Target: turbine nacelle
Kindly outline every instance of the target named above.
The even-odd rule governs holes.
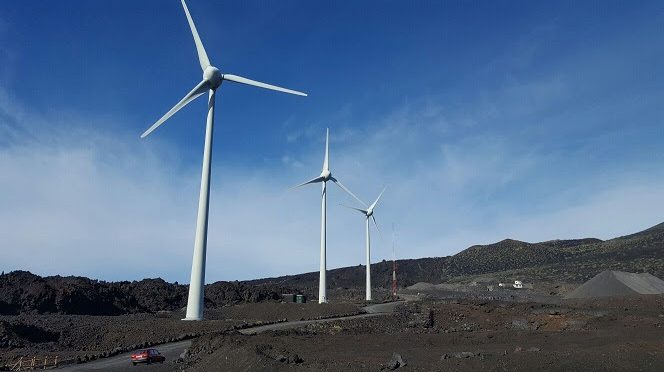
[[[203,73],[203,80],[207,81],[209,85],[210,89],[216,90],[221,84],[223,80],[223,76],[217,68],[213,66],[207,66]]]
[[[375,216],[373,216],[374,212],[374,209],[377,205],[385,190],[385,188],[383,188],[383,189],[375,201],[365,209],[361,208],[359,208],[343,205],[343,206],[357,211],[365,216],[367,220],[367,224],[370,218],[372,219],[377,229],[378,229],[378,227]],[[363,202],[360,203],[366,206]]]
[[[222,74],[216,67],[212,66],[206,52],[184,0],[181,0],[192,34],[196,48],[200,65],[203,72],[203,80],[200,82],[170,110],[140,136],[144,138],[165,122],[169,118],[189,103],[211,90],[216,91],[224,80],[232,81],[238,83],[301,96],[308,96],[305,93],[253,80],[239,76],[230,74]]]
[[[322,171],[319,177],[321,178],[323,182],[327,182],[328,181],[332,178],[331,173],[328,169]]]

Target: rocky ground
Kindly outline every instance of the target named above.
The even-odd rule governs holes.
[[[236,305],[208,310],[206,314],[206,320],[201,322],[184,322],[180,320],[184,315],[182,311],[104,316],[49,314],[28,314],[0,316],[0,367],[22,356],[46,355],[59,356],[61,360],[76,362],[86,361],[106,357],[152,345],[194,338],[211,333],[223,333],[256,325],[293,320],[326,318],[332,316],[356,314],[361,312],[360,307],[354,304],[327,304],[321,307],[316,303],[297,304],[293,303],[262,303]]]
[[[169,283],[159,278],[137,281],[107,282],[81,277],[70,276],[66,277],[58,276],[41,277],[26,271],[16,271],[0,275],[0,315],[35,314],[119,315],[131,313],[149,313],[178,310],[186,305],[188,286],[175,283]],[[300,293],[296,290],[276,285],[253,285],[240,282],[226,282],[220,281],[205,286],[205,308],[215,308],[235,304],[280,301],[282,293]]]
[[[187,358],[180,368],[203,371],[215,369],[220,370],[277,371],[283,370],[330,371],[344,370],[371,371],[399,369],[418,371],[535,371],[661,371],[664,366],[664,296],[646,296],[596,301],[561,301],[557,303],[520,303],[499,301],[457,300],[422,300],[404,304],[392,315],[353,320],[345,320],[309,325],[299,329],[247,336],[229,332],[208,334],[194,341]]]
[[[146,367],[155,371],[208,371],[212,370],[263,371],[299,370],[304,371],[377,371],[381,370],[446,371],[531,371],[535,370],[558,371],[662,371],[664,362],[664,296],[657,295],[583,300],[569,300],[530,291],[514,292],[506,291],[494,293],[464,291],[455,292],[444,291],[408,295],[409,301],[396,305],[393,313],[365,318],[330,320],[286,330],[272,331],[255,335],[240,335],[238,329],[258,324],[293,320],[325,318],[359,313],[363,304],[345,303],[320,305],[316,303],[299,304],[270,302],[229,306],[207,311],[204,322],[182,322],[180,311],[116,316],[91,316],[55,314],[0,316],[0,366],[23,355],[58,355],[73,362],[105,357],[153,344],[191,338],[193,343],[181,357],[169,360],[163,365]]]

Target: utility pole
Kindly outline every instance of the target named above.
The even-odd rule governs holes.
[[[396,268],[396,264],[395,243],[395,237],[394,224],[392,224],[392,243],[393,259],[393,263],[392,284],[392,294],[393,300],[396,300],[397,296],[397,287]]]

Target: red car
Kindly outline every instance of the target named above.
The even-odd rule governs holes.
[[[165,357],[160,354],[156,349],[143,349],[135,352],[131,354],[131,363],[135,366],[139,363],[145,363],[149,364],[154,363],[162,363],[165,361]]]

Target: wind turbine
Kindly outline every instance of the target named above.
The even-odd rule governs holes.
[[[347,188],[336,179],[332,175],[329,168],[329,128],[326,129],[326,137],[324,161],[322,170],[319,176],[303,183],[293,187],[294,188],[300,187],[309,184],[318,183],[322,183],[321,220],[320,260],[319,281],[319,296],[318,300],[319,304],[327,302],[326,293],[326,213],[327,195],[326,182],[331,181],[353,197],[363,205],[366,205]]]
[[[211,65],[194,23],[184,0],[181,0],[195,43],[199,61],[203,74],[203,79],[172,108],[140,136],[145,137],[155,130],[174,114],[195,99],[207,92],[209,95],[202,171],[197,220],[190,284],[188,298],[186,316],[183,320],[201,320],[203,316],[203,309],[207,235],[209,203],[211,157],[213,137],[215,93],[223,81],[230,81],[297,95],[306,96],[304,93],[248,79],[240,76],[228,74],[222,74],[219,69]]]
[[[379,231],[377,223],[374,214],[374,209],[386,189],[384,187],[377,199],[367,208],[363,209],[346,206],[348,208],[353,209],[361,213],[365,216],[366,238],[366,301],[372,301],[371,290],[371,277],[370,268],[371,264],[370,251],[370,236],[369,219],[372,219],[376,227]]]

